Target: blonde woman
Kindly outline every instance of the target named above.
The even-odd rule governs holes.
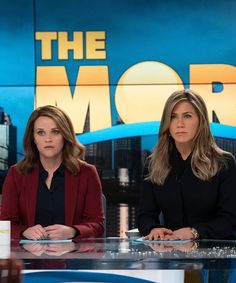
[[[236,166],[234,158],[231,154],[220,149],[216,144],[210,130],[206,105],[200,95],[191,90],[175,91],[168,99],[165,105],[161,121],[158,139],[158,143],[150,157],[142,186],[140,201],[140,209],[138,219],[138,229],[147,240],[169,240],[206,238],[223,239],[230,239],[236,229]],[[160,226],[159,217],[161,211],[164,219],[164,226]]]
[[[102,193],[101,184],[95,167],[83,161],[84,147],[77,141],[71,121],[65,112],[58,108],[53,106],[45,106],[36,109],[31,115],[28,121],[23,142],[25,154],[23,160],[10,168],[3,187],[2,206],[0,219],[5,220],[10,220],[12,225],[12,237],[15,238],[23,237],[29,239],[37,240],[45,238],[55,240],[76,238],[77,237],[100,237],[103,233],[103,227],[104,215],[102,205]]]

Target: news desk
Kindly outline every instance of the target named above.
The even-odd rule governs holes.
[[[70,279],[66,278],[61,281],[66,282],[126,282],[130,283],[135,282],[151,282],[166,283],[193,282],[232,283],[236,282],[236,241],[212,240],[203,240],[196,242],[191,242],[176,244],[149,244],[139,243],[132,239],[110,238],[101,238],[97,239],[82,239],[76,243],[59,243],[41,244],[37,243],[21,245],[16,241],[12,241],[11,250],[16,256],[24,261],[26,278],[25,282],[60,282],[56,279],[69,272],[73,275]],[[28,280],[27,277],[34,274],[37,278],[39,275],[46,276],[43,280]],[[51,274],[55,280],[46,281],[49,274]],[[90,277],[96,275],[96,280]],[[42,273],[38,274],[39,269]],[[76,281],[73,277],[77,276]],[[118,278],[123,275],[122,279]]]

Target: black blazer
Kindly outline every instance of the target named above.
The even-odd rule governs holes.
[[[199,232],[200,238],[225,239],[232,238],[233,234],[236,230],[236,164],[233,157],[229,158],[227,168],[223,168],[213,177],[208,181],[203,181],[197,178],[193,173],[191,167],[191,156],[184,162],[178,152],[174,150],[171,163],[176,170],[172,169],[165,182],[162,186],[157,185],[145,180],[142,183],[140,199],[140,205],[138,217],[138,229],[142,235],[147,235],[155,227],[161,227],[159,221],[159,213],[163,212],[165,227],[174,230],[185,227],[194,227]]]

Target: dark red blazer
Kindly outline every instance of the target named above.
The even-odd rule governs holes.
[[[85,163],[81,166],[79,175],[73,175],[67,170],[65,170],[65,226],[76,226],[80,231],[80,237],[98,237],[102,236],[104,228],[104,214],[102,204],[102,190],[100,180],[95,167],[92,165]],[[35,225],[36,201],[39,182],[39,168],[35,169],[31,174],[22,174],[18,171],[14,165],[9,170],[3,186],[2,203],[0,220],[11,220],[11,238],[19,238],[22,232],[27,228]]]

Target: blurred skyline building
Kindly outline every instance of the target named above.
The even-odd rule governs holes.
[[[12,125],[10,115],[4,112],[4,108],[0,106],[0,194],[2,191],[2,187],[9,167],[17,162],[17,147],[16,143],[17,139],[17,131],[16,127]]]
[[[121,186],[127,186],[134,185],[140,182],[141,178],[142,170],[141,145],[141,137],[132,137],[119,139],[114,140],[114,165],[117,178]]]
[[[103,179],[106,174],[106,172],[111,172],[112,170],[112,141],[103,141],[105,142],[100,142],[86,145],[85,155],[85,159],[87,162],[95,165],[101,179]],[[90,132],[90,111],[89,108],[87,113],[83,132]],[[108,175],[110,174],[112,173],[108,173]]]
[[[138,197],[138,187],[141,179],[142,163],[141,137],[131,137],[129,138],[125,138],[101,142],[86,145],[85,160],[90,163],[95,165],[101,179],[103,190],[107,200],[107,209],[106,214],[109,221],[107,224],[107,236],[125,236],[125,231],[134,228],[136,225],[136,218],[137,210],[136,203],[134,196]],[[85,123],[84,130],[83,132],[90,132],[90,127],[89,110],[88,110]]]
[[[17,153],[16,142],[17,138],[16,135],[17,131],[16,127],[12,125],[10,117],[7,113],[5,113],[3,108],[1,106],[0,109],[0,170],[7,170],[9,167],[17,162]]]
[[[214,137],[215,141],[220,148],[226,151],[231,152],[234,156],[236,159],[236,139],[225,138],[219,137]],[[217,123],[221,123],[220,122],[215,112],[213,110],[212,116],[213,122]]]
[[[220,148],[226,151],[231,152],[234,156],[236,159],[236,139],[225,138],[219,137],[214,137],[215,141]]]

